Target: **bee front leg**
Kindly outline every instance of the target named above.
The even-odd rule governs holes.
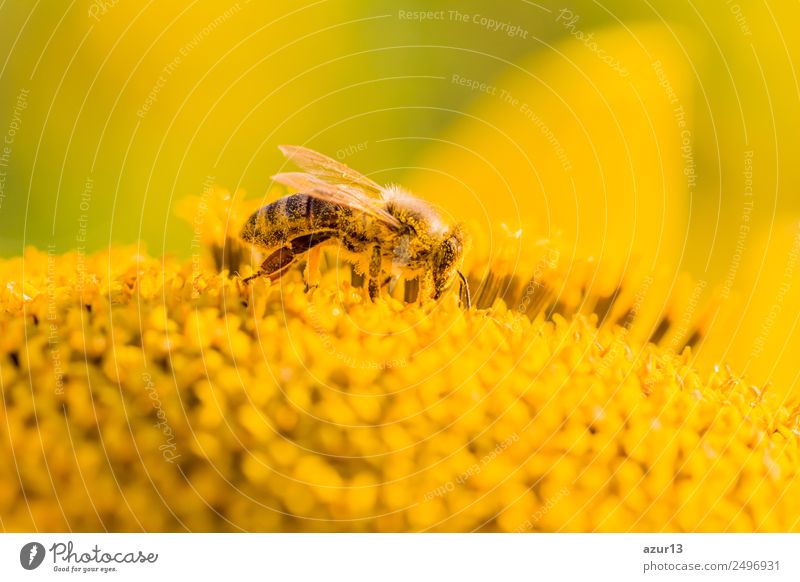
[[[379,246],[375,245],[373,248],[369,264],[368,283],[368,288],[369,296],[372,301],[376,300],[379,294],[380,290],[381,260],[381,251]]]
[[[467,278],[464,275],[461,271],[457,271],[457,274],[460,280],[459,289],[459,297],[464,307],[469,310],[472,306],[471,295]]]
[[[420,305],[433,296],[434,292],[434,287],[433,276],[429,270],[417,277],[417,301]]]

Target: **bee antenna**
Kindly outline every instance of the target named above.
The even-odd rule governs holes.
[[[456,271],[461,281],[461,288],[465,300],[464,302],[468,310],[471,308],[471,297],[468,283],[466,278],[463,273],[459,270]]]

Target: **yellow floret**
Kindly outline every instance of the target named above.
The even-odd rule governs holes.
[[[0,522],[5,530],[222,531],[796,531],[800,512],[800,407],[779,402],[724,368],[705,373],[691,366],[691,347],[676,351],[675,335],[666,334],[670,346],[650,344],[622,299],[551,295],[568,277],[550,261],[547,248],[531,248],[531,262],[543,261],[533,288],[524,277],[506,278],[507,289],[468,264],[477,307],[465,311],[452,293],[436,305],[407,305],[388,296],[372,304],[341,281],[346,273],[329,267],[315,293],[306,293],[300,272],[291,272],[276,286],[259,280],[248,286],[212,263],[148,257],[119,247],[93,256],[64,255],[53,263],[40,251],[0,263],[0,409],[8,434],[0,442]],[[83,278],[76,279],[75,262],[83,261]]]

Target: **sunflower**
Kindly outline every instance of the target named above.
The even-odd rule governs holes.
[[[3,253],[22,255],[0,261],[0,528],[9,531],[548,531],[795,531],[800,529],[798,375],[787,349],[798,341],[800,235],[797,200],[788,196],[798,179],[794,77],[782,66],[796,51],[777,24],[796,20],[797,7],[750,8],[741,21],[716,8],[579,3],[571,10],[521,3],[502,7],[509,20],[526,25],[507,39],[472,22],[413,23],[387,4],[238,6],[115,5],[86,19],[66,18],[52,31],[17,6],[2,24],[22,40],[8,69],[10,97],[15,146],[4,153],[10,176],[2,183]],[[299,142],[376,173],[406,170],[404,185],[466,223],[473,242],[463,264],[474,302],[467,310],[452,292],[437,303],[408,304],[391,292],[369,302],[333,251],[324,256],[321,286],[308,294],[297,269],[277,283],[243,281],[257,264],[237,234],[249,212],[284,192],[249,199],[213,185],[237,180],[252,191],[278,159],[264,143]],[[88,222],[113,226],[114,241],[162,241],[167,253],[108,243]],[[168,223],[174,193],[196,192],[200,177],[209,168],[200,197],[181,199],[177,211],[189,226]],[[19,239],[39,244],[22,253]]]
[[[671,323],[645,324],[641,303],[657,277],[608,277],[608,294],[588,296],[581,291],[595,268],[564,261],[557,240],[540,241],[521,254],[513,251],[517,234],[497,232],[503,251],[492,255],[478,236],[466,267],[477,304],[466,311],[453,293],[437,304],[407,304],[387,294],[374,303],[350,284],[346,269],[329,255],[320,288],[307,294],[299,270],[274,285],[260,279],[244,286],[250,262],[225,250],[243,212],[233,196],[216,189],[185,205],[184,216],[207,212],[196,224],[204,253],[196,259],[154,258],[123,247],[88,256],[28,250],[23,258],[2,261],[0,384],[7,437],[0,441],[0,512],[5,530],[222,531],[786,531],[798,529],[798,407],[790,408],[725,368],[703,373],[692,365],[692,342],[669,343]],[[521,258],[529,270],[509,270],[508,257]],[[699,341],[701,327],[687,333]]]

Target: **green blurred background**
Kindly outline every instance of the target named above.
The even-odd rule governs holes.
[[[794,62],[800,51],[794,29],[800,15],[797,3],[714,2],[464,2],[380,1],[136,3],[123,0],[35,3],[12,0],[0,5],[0,134],[0,254],[18,256],[28,244],[63,251],[144,241],[149,252],[189,255],[192,229],[174,215],[177,202],[212,182],[253,197],[263,196],[283,162],[277,144],[301,143],[338,158],[381,181],[405,183],[454,214],[491,229],[501,221],[535,239],[563,233],[574,257],[597,255],[626,265],[633,257],[707,283],[705,299],[720,286],[735,299],[732,317],[713,319],[702,356],[709,361],[732,361],[759,382],[776,381],[789,393],[799,380],[788,355],[797,347],[800,275],[797,265],[800,92]]]

